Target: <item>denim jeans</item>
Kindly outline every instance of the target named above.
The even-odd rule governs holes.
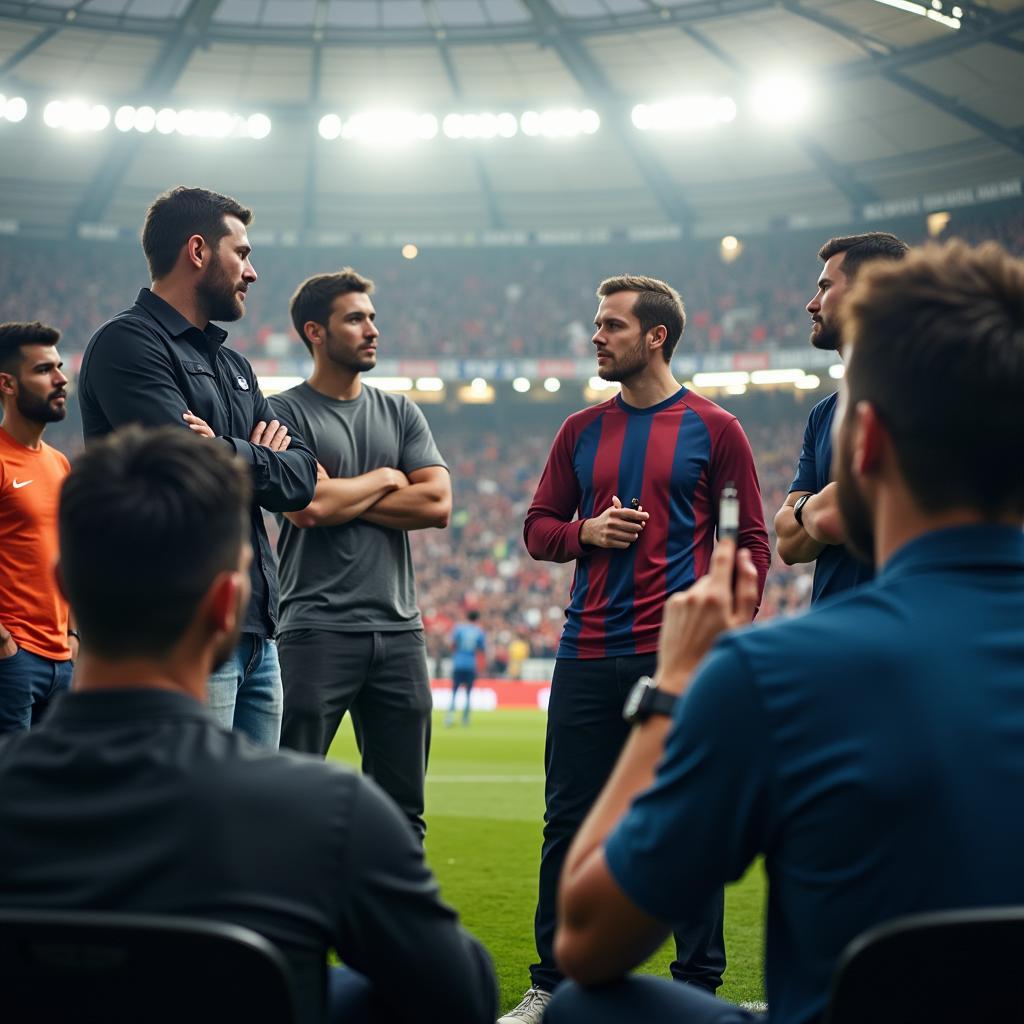
[[[55,661],[20,649],[12,656],[0,659],[0,733],[25,731],[40,721],[53,698],[70,688],[73,666],[71,661]]]
[[[226,728],[244,733],[257,744],[276,749],[279,745],[283,703],[283,691],[277,649],[275,641],[250,633],[243,633],[233,655],[210,676],[208,687],[208,704],[217,721]]]

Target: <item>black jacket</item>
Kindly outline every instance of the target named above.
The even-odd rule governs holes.
[[[134,305],[103,324],[88,343],[81,367],[79,393],[85,440],[104,436],[128,423],[156,426],[172,424],[188,429],[181,415],[188,410],[205,420],[220,440],[228,444],[251,467],[254,495],[250,516],[253,551],[252,594],[244,629],[265,636],[273,635],[277,623],[278,587],[275,561],[262,519],[261,507],[276,513],[304,509],[313,498],[316,481],[316,457],[293,431],[290,448],[281,454],[247,441],[256,423],[280,418],[260,392],[252,367],[243,356],[223,346],[227,333],[212,323],[202,332],[165,301],[143,287]]]

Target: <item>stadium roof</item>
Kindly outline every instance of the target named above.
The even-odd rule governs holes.
[[[279,231],[425,232],[683,226],[704,232],[789,223],[839,223],[888,201],[1020,179],[1024,171],[1024,2],[923,0],[338,0],[0,0],[0,93],[27,99],[28,114],[15,123],[0,117],[0,223],[72,232],[83,222],[136,227],[154,192],[181,181],[227,191],[256,208],[258,226]],[[266,138],[210,138],[194,131],[64,130],[43,125],[43,109],[53,99],[106,105],[241,114],[266,113],[274,127]],[[524,111],[595,110],[600,130],[571,137],[447,138],[445,115],[509,112],[525,130]],[[353,133],[352,114],[398,110],[436,118],[431,139],[389,147],[317,134],[322,116],[337,113],[336,131]],[[678,130],[639,131],[634,107],[682,97],[703,99],[659,112],[683,118]],[[774,106],[758,117],[765,79],[774,79]]]

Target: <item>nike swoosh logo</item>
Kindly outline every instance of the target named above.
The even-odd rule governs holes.
[[[31,480],[20,482],[16,479],[13,482],[13,488],[18,489],[22,488],[34,482]]]

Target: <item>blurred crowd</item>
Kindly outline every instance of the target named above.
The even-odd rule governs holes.
[[[260,278],[248,293],[246,318],[231,327],[231,344],[251,358],[306,358],[290,324],[287,305],[294,288],[307,276],[349,263],[376,281],[382,358],[572,357],[589,355],[595,286],[602,278],[627,271],[661,277],[680,288],[689,314],[683,349],[690,352],[744,351],[804,344],[808,332],[803,307],[810,298],[818,269],[816,253],[826,233],[805,231],[741,238],[731,263],[725,260],[718,240],[546,247],[423,249],[415,260],[405,260],[392,249],[270,248],[256,244],[252,258]],[[148,277],[139,247],[135,242],[50,242],[0,237],[0,320],[39,318],[62,329],[68,350],[81,349],[102,320],[128,305]],[[956,233],[974,241],[995,237],[1016,253],[1024,252],[1024,210],[998,203],[984,210],[957,212],[941,237]],[[912,243],[926,240],[920,217],[912,223],[887,224]]]
[[[245,319],[230,326],[230,344],[252,358],[291,358],[305,355],[288,322],[288,300],[295,285],[307,275],[349,262],[376,280],[382,357],[588,357],[595,283],[623,270],[658,275],[681,287],[689,318],[680,351],[755,350],[760,346],[806,345],[809,325],[803,307],[813,293],[818,266],[815,254],[825,234],[787,233],[742,241],[737,259],[725,262],[717,241],[545,248],[428,250],[411,262],[388,250],[331,251],[256,247],[253,259],[261,279],[250,289]],[[418,590],[432,656],[444,657],[452,625],[473,606],[489,638],[489,672],[515,671],[523,657],[552,657],[558,644],[573,566],[534,562],[522,547],[522,523],[558,423],[536,421],[510,429],[474,429],[464,420],[428,408],[433,430],[453,472],[454,508],[450,529],[412,535]],[[0,321],[38,318],[63,330],[62,351],[69,364],[104,318],[129,305],[149,277],[137,244],[40,241],[0,238]],[[748,397],[735,405],[755,451],[768,524],[789,491],[809,404],[820,395],[757,404]],[[945,234],[997,239],[1014,252],[1024,253],[1024,208],[999,203],[985,210],[956,213]],[[807,605],[812,566],[787,567],[775,558],[759,617],[786,615]],[[81,449],[80,422],[73,401],[66,421],[51,425],[46,440],[70,455]],[[924,241],[923,225],[890,225],[910,242]]]

